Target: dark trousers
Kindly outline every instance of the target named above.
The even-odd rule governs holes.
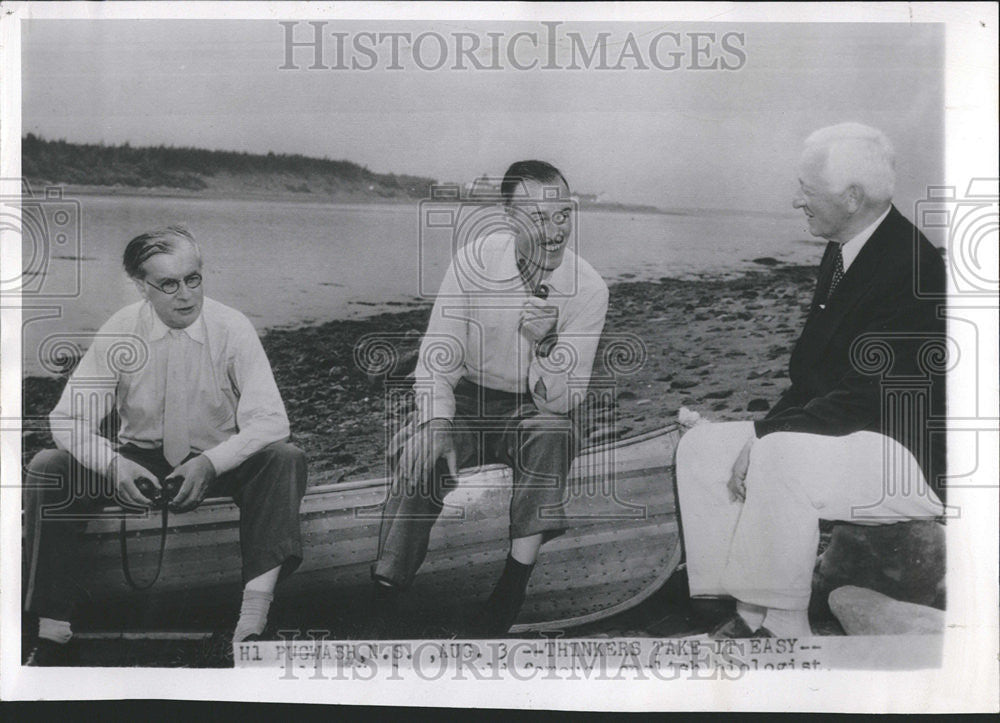
[[[41,616],[61,620],[71,620],[75,612],[79,589],[87,581],[78,550],[87,519],[108,505],[117,504],[108,479],[79,465],[69,453],[61,450],[45,450],[34,457],[29,465],[25,485],[25,552],[28,556],[28,576],[25,595],[25,608]],[[303,452],[291,444],[275,442],[253,455],[237,467],[217,477],[209,487],[208,496],[230,496],[240,509],[240,537],[244,583],[280,565],[282,578],[294,571],[303,560],[299,521],[299,508],[307,483],[306,459]],[[149,450],[127,445],[117,450],[121,455],[145,467],[162,482],[172,469],[159,449]]]
[[[455,388],[456,413],[452,423],[459,468],[502,462],[513,469],[513,487],[510,508],[510,537],[514,539],[542,533],[547,540],[560,534],[568,527],[564,509],[567,477],[571,463],[577,452],[577,433],[568,416],[541,414],[528,396],[487,389],[463,380]],[[395,469],[406,438],[417,431],[413,421],[407,429],[396,438],[395,449],[389,450],[394,479],[383,511],[378,558],[372,574],[402,587],[409,586],[426,555],[431,530],[442,509],[444,497],[448,490],[447,466],[443,459],[439,461],[429,480],[420,478],[408,485],[402,484]]]

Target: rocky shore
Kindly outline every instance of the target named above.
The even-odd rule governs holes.
[[[787,383],[788,356],[802,325],[815,281],[815,268],[784,265],[771,258],[756,259],[760,269],[734,279],[707,278],[694,280],[624,281],[612,284],[609,311],[595,373],[614,382],[614,401],[587,415],[589,441],[634,435],[674,421],[679,407],[686,406],[713,420],[759,418],[774,403]],[[414,354],[429,313],[429,306],[415,306],[358,320],[337,320],[318,325],[267,331],[263,340],[290,417],[294,441],[308,453],[312,483],[383,476],[386,417],[406,412],[407,399],[388,394],[412,367]],[[24,387],[24,416],[45,416],[54,406],[65,380],[57,378],[28,377]],[[364,369],[356,362],[357,341],[373,333],[392,339],[389,362]],[[24,437],[25,459],[53,443],[46,431],[27,431]],[[625,343],[626,362],[617,364],[614,343]]]

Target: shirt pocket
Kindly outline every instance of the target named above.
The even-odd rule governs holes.
[[[234,425],[235,414],[237,408],[238,398],[233,389],[224,383],[218,389],[213,403],[212,414],[212,418],[215,423],[221,427],[230,427]]]
[[[212,385],[205,395],[207,407],[207,419],[214,428],[224,431],[228,431],[234,428],[238,397],[228,373],[228,365],[224,363],[215,365]]]
[[[486,336],[483,346],[483,359],[482,366],[491,378],[503,386],[497,388],[523,387],[527,377],[532,347],[531,343],[521,330],[521,307],[495,309],[486,317],[484,325]]]
[[[116,390],[116,405],[123,424],[128,428],[129,433],[148,436],[161,427],[164,409],[162,396],[156,375],[148,370],[144,373],[124,374],[119,378]]]

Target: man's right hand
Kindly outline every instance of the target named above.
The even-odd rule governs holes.
[[[161,485],[156,476],[141,465],[120,455],[116,455],[108,465],[107,474],[108,478],[114,486],[116,501],[132,506],[149,507],[153,502],[143,495],[136,485],[136,481],[141,478],[148,479],[156,489],[160,489]]]
[[[451,421],[443,418],[434,418],[423,424],[410,438],[405,445],[399,460],[398,471],[399,475],[404,482],[414,482],[420,479],[429,479],[438,460],[443,457],[446,461],[450,473],[453,477],[458,475],[457,455]]]
[[[536,297],[531,297],[525,301],[520,313],[519,328],[522,334],[533,344],[539,343],[551,332],[555,330],[558,320],[558,307],[551,305]]]

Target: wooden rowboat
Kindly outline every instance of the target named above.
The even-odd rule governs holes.
[[[562,629],[600,619],[634,606],[656,591],[677,567],[681,556],[673,473],[674,450],[681,434],[675,425],[634,437],[588,448],[573,462],[566,509],[572,528],[543,546],[521,615],[512,631]],[[240,581],[239,514],[232,501],[214,498],[192,512],[171,516],[160,578],[150,590],[138,593],[126,586],[121,567],[117,519],[92,520],[88,525],[84,539],[92,603],[82,612],[89,625],[98,627],[139,625],[188,626],[232,614],[239,598]],[[301,506],[304,564],[279,587],[279,599],[287,617],[290,611],[303,629],[310,627],[309,610],[353,610],[364,616],[370,588],[370,566],[376,557],[381,509],[388,488],[385,478],[334,484],[317,484],[309,489]],[[487,595],[503,566],[508,546],[508,506],[511,493],[511,471],[500,464],[464,471],[456,487],[445,496],[445,509],[431,536],[428,555],[405,602],[414,615],[472,603]],[[128,521],[129,558],[134,578],[140,583],[153,577],[159,547],[160,519],[152,515]]]

